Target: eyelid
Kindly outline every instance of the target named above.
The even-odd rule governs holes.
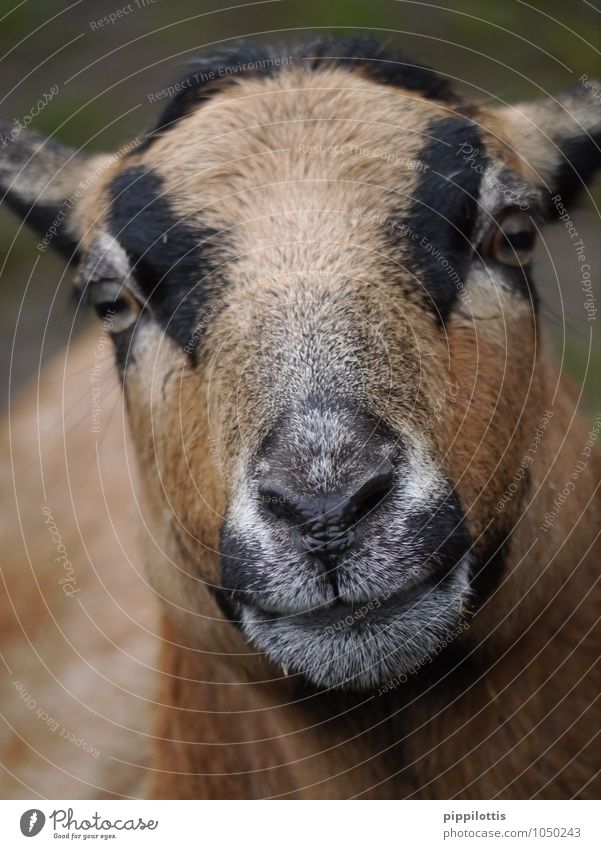
[[[82,292],[88,291],[90,286],[97,286],[104,283],[111,284],[117,284],[127,291],[138,300],[141,304],[145,304],[146,299],[139,287],[134,274],[131,269],[128,272],[124,277],[115,274],[115,270],[111,265],[103,266],[100,262],[96,261],[84,260],[76,272],[74,282],[75,288]]]
[[[78,267],[75,279],[75,284],[80,290],[84,290],[86,286],[105,280],[120,281],[126,284],[131,291],[138,296],[135,283],[132,279],[132,263],[125,250],[116,239],[106,231],[102,231],[96,236],[83,257]]]
[[[488,217],[488,222],[483,226],[480,237],[480,244],[483,244],[489,234],[497,229],[503,229],[503,220],[512,215],[522,215],[527,216],[533,220],[537,217],[534,211],[529,208],[525,209],[518,206],[510,205],[501,208],[496,212]]]
[[[119,281],[107,279],[99,279],[101,280],[90,281],[89,285],[90,289],[93,289],[96,295],[102,295],[103,291],[106,293],[107,301],[110,300],[116,299],[122,296],[122,293],[128,293],[133,295],[126,286]]]
[[[140,302],[141,304],[145,304],[146,300],[133,279],[124,280],[107,275],[97,275],[87,279],[84,275],[77,273],[75,280],[75,284],[76,288],[83,293],[88,293],[92,288],[96,289],[105,286],[118,286],[120,291],[130,295]]]

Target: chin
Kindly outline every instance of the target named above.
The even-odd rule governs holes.
[[[466,555],[440,580],[419,580],[397,592],[388,593],[360,603],[348,603],[338,600],[301,611],[281,613],[244,602],[239,603],[237,617],[244,636],[287,674],[299,674],[319,689],[339,689],[361,691],[374,691],[388,684],[401,683],[431,661],[462,632],[465,622],[465,608],[469,601],[470,556]]]

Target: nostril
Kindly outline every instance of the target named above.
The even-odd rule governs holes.
[[[345,539],[348,544],[348,531],[354,524],[367,516],[381,505],[393,487],[394,481],[394,467],[388,462],[380,465],[364,483],[349,496],[338,495],[320,496],[313,499],[302,499],[284,485],[272,479],[261,484],[258,489],[259,498],[262,504],[273,516],[294,523],[303,534],[304,538],[311,541],[309,548],[318,548],[317,543],[323,545],[334,540]]]
[[[392,489],[394,481],[394,471],[391,464],[386,463],[379,466],[375,473],[367,480],[348,498],[348,509],[353,514],[355,519],[363,518],[380,506]]]
[[[302,509],[299,500],[284,486],[273,481],[269,481],[259,486],[258,492],[261,503],[272,513],[278,517],[288,519],[292,521],[299,521],[302,517]]]

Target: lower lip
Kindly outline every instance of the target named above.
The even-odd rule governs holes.
[[[374,611],[387,612],[401,601],[406,601],[414,592],[417,587],[426,585],[423,580],[416,580],[400,589],[363,602],[352,603],[339,600],[321,605],[311,609],[292,612],[288,611],[268,610],[257,605],[249,604],[244,604],[266,618],[266,622],[275,618],[282,619],[300,619],[310,618],[317,625],[333,627],[339,623],[350,626],[351,624],[360,622]]]

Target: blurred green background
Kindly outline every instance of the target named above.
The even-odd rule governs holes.
[[[31,126],[91,152],[115,149],[153,123],[161,105],[149,103],[148,96],[184,72],[187,61],[201,52],[240,37],[283,42],[326,31],[366,31],[388,44],[421,58],[451,78],[466,95],[491,101],[529,99],[575,85],[581,73],[600,76],[601,12],[589,0],[501,0],[443,0],[435,5],[405,0],[301,0],[272,0],[243,4],[230,3],[221,11],[218,3],[187,0],[82,1],[71,3],[37,0],[8,3],[0,1],[0,114],[10,119],[25,117],[42,94],[57,84],[60,90]],[[70,301],[71,276],[57,257],[36,252],[36,242],[6,210],[0,210],[0,269],[2,405],[6,404],[9,379],[12,393],[38,370],[40,362],[68,341],[76,313]],[[561,223],[546,228],[547,247],[540,250],[535,274],[544,300],[543,311],[565,370],[584,386],[587,412],[601,411],[600,315],[595,323],[587,324],[575,255]],[[596,208],[601,202],[599,179],[575,219],[590,256],[597,299],[601,293],[599,220]],[[115,24],[98,25],[101,17],[122,10]],[[75,332],[83,319],[77,316]]]

